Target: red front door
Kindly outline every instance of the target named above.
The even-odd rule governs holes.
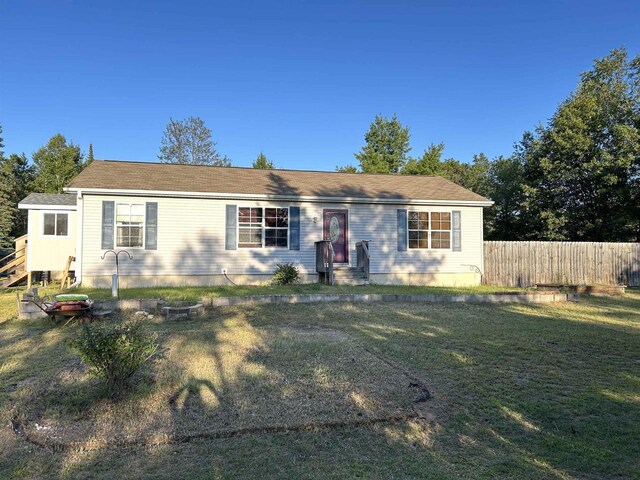
[[[334,263],[348,263],[348,219],[347,210],[323,210],[323,238],[326,240],[331,240],[334,251]]]

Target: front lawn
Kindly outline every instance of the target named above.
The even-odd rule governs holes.
[[[170,301],[175,300],[198,300],[204,297],[218,297],[264,295],[308,294],[349,294],[353,293],[372,294],[440,294],[445,295],[468,294],[486,294],[500,292],[525,290],[520,288],[487,286],[465,287],[434,287],[412,286],[376,285],[350,286],[346,285],[329,286],[317,283],[284,286],[267,285],[257,286],[231,286],[205,287],[169,287],[121,289],[119,293],[121,299],[158,298]],[[88,294],[91,298],[100,299],[106,299],[111,297],[111,289],[95,289],[81,288],[76,292]]]
[[[147,323],[159,334],[163,354],[139,376],[138,385],[117,403],[106,399],[98,383],[89,377],[65,342],[78,333],[80,326],[54,327],[46,321],[13,320],[0,324],[0,414],[4,420],[0,429],[0,478],[467,478],[640,478],[637,461],[640,456],[640,294],[633,293],[621,298],[585,298],[579,303],[534,305],[406,304],[401,303],[272,305],[215,309],[205,317],[166,323],[157,317]],[[12,425],[63,449],[55,452],[33,445],[13,432]]]

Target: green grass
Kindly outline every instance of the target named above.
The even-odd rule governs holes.
[[[121,289],[119,294],[122,299],[153,298],[159,298],[167,300],[198,300],[204,297],[216,297],[262,295],[297,294],[361,293],[378,294],[439,294],[448,295],[474,293],[489,293],[524,290],[519,288],[486,286],[468,287],[435,287],[413,286],[375,285],[351,286],[329,286],[316,283],[285,286],[274,286],[270,285],[258,286],[229,286],[207,287],[170,287]],[[111,289],[97,289],[81,288],[76,292],[88,294],[91,298],[104,299],[111,297]]]
[[[355,286],[329,286],[316,283],[285,286],[264,285],[260,286],[179,287],[133,288],[119,290],[119,299],[161,299],[169,301],[197,301],[204,297],[248,296],[255,295],[355,293],[406,294],[440,294],[444,295],[467,294],[487,294],[499,292],[525,290],[520,288],[508,287],[480,286],[474,287],[434,287],[412,286],[375,285]],[[9,320],[17,318],[18,310],[16,299],[16,292],[20,295],[25,291],[25,287],[18,287],[0,290],[0,323]],[[79,288],[65,291],[71,293],[87,294],[93,299],[111,299],[111,289]],[[60,293],[59,286],[54,283],[45,288],[39,287],[39,295],[49,295]]]
[[[215,309],[207,317],[171,322],[155,318],[148,325],[159,333],[165,354],[144,372],[136,388],[116,404],[105,399],[98,385],[85,374],[65,342],[78,333],[80,326],[54,327],[46,321],[15,321],[0,323],[0,414],[5,420],[0,429],[0,478],[457,478],[591,478],[640,478],[637,461],[640,456],[640,293],[631,293],[619,298],[583,298],[582,302],[538,305],[404,304],[399,303],[272,305]],[[60,428],[53,434],[82,443],[84,449],[55,453],[34,446],[15,436],[7,420],[15,415]],[[411,411],[409,377],[427,384],[433,397],[418,408],[427,418],[349,427],[353,420],[383,417]],[[197,438],[187,442],[166,442],[174,436],[240,430],[230,438]],[[129,445],[101,448],[112,439],[130,438]],[[265,428],[300,425],[309,427],[286,432]],[[312,425],[334,422],[343,426],[316,428]]]
[[[16,319],[18,316],[18,305],[16,295],[17,294],[21,297],[26,290],[25,287],[16,287],[12,288],[0,289],[0,323]],[[59,292],[57,285],[53,284],[45,288],[39,287],[39,295],[51,295]]]

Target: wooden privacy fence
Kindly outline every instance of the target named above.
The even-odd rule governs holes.
[[[555,242],[534,241],[528,242],[488,241],[484,243],[484,268],[483,283],[489,285],[520,286],[525,287],[537,284],[601,285],[617,285],[640,286],[640,243]]]

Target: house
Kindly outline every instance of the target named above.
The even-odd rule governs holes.
[[[379,284],[479,285],[483,268],[483,209],[493,202],[440,177],[275,170],[96,160],[73,179],[63,195],[32,194],[19,204],[29,210],[28,267],[29,271],[60,270],[69,256],[73,256],[76,279],[84,286],[109,287],[115,268],[113,255],[104,256],[107,250],[124,250],[132,256],[120,255],[120,286],[124,288],[175,285],[199,285],[252,284],[268,282],[277,264],[288,262],[298,265],[303,282],[318,282],[317,242],[326,239],[332,247],[336,271],[356,271],[362,241],[368,241],[368,280]]]
[[[69,257],[75,255],[77,233],[79,226],[77,215],[77,200],[75,194],[57,194],[31,193],[19,203],[18,208],[28,210],[27,227],[27,239],[26,272],[52,272],[55,277],[59,277],[65,268]],[[72,264],[72,268],[76,265]]]

